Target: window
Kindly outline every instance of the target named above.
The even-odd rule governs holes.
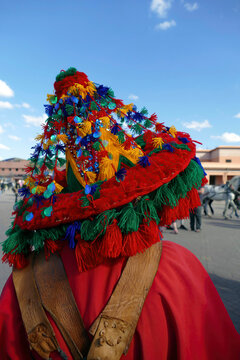
[[[15,170],[18,171],[20,169],[16,168]]]
[[[227,163],[231,163],[233,161],[230,159],[226,159],[225,162]]]
[[[9,172],[10,171],[13,169],[9,168]]]
[[[6,170],[4,169],[6,168],[2,168],[2,171]]]

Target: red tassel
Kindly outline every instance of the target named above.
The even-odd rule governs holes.
[[[204,186],[208,183],[208,181],[206,177],[205,176],[202,180],[201,186],[203,187]]]
[[[27,266],[29,262],[27,258],[24,255],[20,254],[15,254],[7,253],[9,254],[4,254],[2,258],[2,262],[6,262],[7,263],[11,266],[13,266],[18,269],[21,269]]]
[[[99,252],[99,245],[97,241],[91,243],[81,240],[80,236],[76,235],[77,244],[75,250],[75,254],[77,262],[79,272],[87,271],[88,270],[98,265],[103,262],[103,257]]]
[[[160,222],[160,226],[165,226],[169,225],[174,221],[178,219],[182,219],[190,217],[189,216],[189,211],[201,205],[201,204],[197,190],[194,188],[188,192],[186,197],[181,199],[180,198],[178,204],[176,207],[172,208],[169,206],[163,206],[161,212],[159,212]]]
[[[63,248],[64,244],[64,242],[62,241],[55,241],[48,239],[46,241],[45,239],[44,248],[45,256],[46,260],[48,260],[51,254],[55,253],[55,252],[59,251]]]
[[[155,126],[155,131],[157,132],[161,132],[164,128],[164,127],[163,123],[157,123]]]
[[[156,123],[157,119],[157,117],[156,113],[154,113],[150,116],[149,120],[155,123]]]
[[[99,252],[103,257],[110,258],[114,258],[118,257],[121,253],[122,247],[122,234],[120,229],[118,226],[117,221],[115,218],[110,226],[109,224],[104,235],[100,241]]]
[[[159,241],[162,236],[159,230],[158,226],[154,220],[151,221],[148,226],[147,220],[146,222],[144,219],[144,223],[140,225],[138,231],[130,233],[124,236],[124,241],[122,253],[123,256],[132,256],[136,254],[136,253],[143,252],[148,248],[154,244]]]
[[[123,142],[123,146],[125,150],[129,150],[131,148],[133,139],[130,137],[128,135],[124,143]]]

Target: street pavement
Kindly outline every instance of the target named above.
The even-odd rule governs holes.
[[[235,217],[229,220],[224,220],[222,214],[224,206],[224,202],[213,202],[215,213],[212,218],[202,217],[203,222],[202,227],[202,231],[199,233],[179,229],[179,234],[174,234],[172,230],[164,230],[163,235],[165,240],[169,240],[184,246],[197,256],[209,274],[219,293],[238,332],[240,333],[240,238],[240,219]],[[7,190],[6,192],[0,195],[0,241],[2,242],[6,238],[5,233],[9,226],[11,213],[14,202],[14,194]],[[0,264],[0,293],[5,282],[11,271],[7,264]],[[185,220],[185,225],[189,230],[189,221]]]

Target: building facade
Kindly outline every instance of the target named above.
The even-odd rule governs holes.
[[[216,185],[220,185],[227,182],[229,180],[234,176],[240,176],[240,146],[220,146],[211,150],[204,150],[198,149],[196,152],[196,156],[200,159],[205,170],[206,171],[209,184]]]
[[[12,181],[12,180],[16,181],[22,179],[26,176],[25,171],[25,167],[27,166],[28,162],[28,161],[23,159],[17,158],[10,158],[12,159],[8,159],[1,161],[0,162],[0,180],[7,181]]]

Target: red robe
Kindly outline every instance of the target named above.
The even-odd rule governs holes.
[[[210,278],[196,257],[184,248],[174,243],[164,241],[162,255],[157,274],[146,300],[130,347],[126,356],[122,356],[122,360],[228,360],[240,360],[240,336],[235,329],[231,320]],[[101,265],[87,272],[79,273],[77,267],[73,251],[66,247],[61,255],[75,299],[87,330],[104,307],[112,292],[120,276],[124,263],[123,259],[118,259],[111,265]],[[10,276],[3,290],[0,300],[0,360],[31,360],[30,352],[11,276]],[[52,320],[50,319],[61,348],[68,356],[68,360],[72,358],[60,334]],[[52,359],[60,359],[58,354],[52,353]],[[35,358],[40,359],[35,354]]]

